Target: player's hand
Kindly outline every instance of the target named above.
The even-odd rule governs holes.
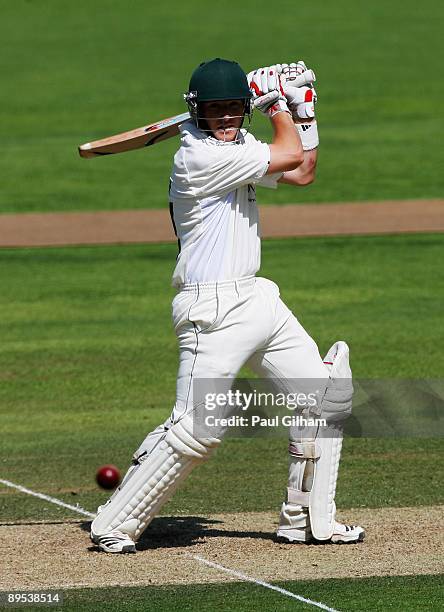
[[[317,99],[316,91],[313,86],[306,86],[298,87],[286,86],[285,91],[286,97],[290,110],[295,121],[313,119],[315,116],[315,106]]]
[[[254,107],[267,116],[271,117],[278,112],[289,112],[282,81],[280,75],[275,66],[269,66],[252,71],[246,76],[251,90],[253,94],[253,103]]]
[[[312,120],[315,116],[315,106],[317,99],[316,91],[312,84],[299,87],[293,87],[290,83],[308,69],[303,60],[297,62],[288,64],[276,64],[278,70],[284,77],[285,82],[287,86],[284,85],[285,95],[294,120],[296,122],[300,122],[304,120]]]
[[[286,63],[282,64],[276,64],[276,67],[279,72],[284,75],[286,80],[290,81],[295,79],[308,69],[303,60],[299,60],[298,62],[287,64]]]

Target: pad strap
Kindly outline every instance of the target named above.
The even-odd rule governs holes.
[[[289,454],[294,457],[300,458],[311,459],[316,459],[320,457],[320,453],[321,451],[319,446],[315,440],[310,441],[306,440],[301,440],[300,442],[290,441],[289,446]]]
[[[288,504],[299,505],[306,508],[309,508],[310,492],[305,492],[290,488],[287,488],[287,500]]]

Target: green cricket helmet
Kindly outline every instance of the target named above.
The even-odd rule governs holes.
[[[191,77],[189,85],[189,91],[183,96],[188,106],[190,114],[198,126],[198,109],[201,102],[217,100],[244,100],[245,106],[244,115],[251,115],[252,109],[252,93],[249,87],[246,75],[240,66],[237,62],[217,58],[207,62],[203,62],[196,68]]]

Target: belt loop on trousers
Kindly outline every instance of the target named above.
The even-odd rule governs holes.
[[[226,280],[209,282],[199,283],[185,283],[177,287],[178,291],[190,291],[195,293],[208,292],[214,292],[218,293],[226,290],[231,291],[235,290],[238,297],[240,296],[244,289],[251,287],[255,284],[256,277],[252,275],[252,276],[243,277],[238,279]]]

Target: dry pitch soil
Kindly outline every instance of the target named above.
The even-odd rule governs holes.
[[[75,521],[50,523],[34,523],[1,525],[3,589],[26,589],[122,586],[205,583],[237,580],[233,576],[207,566],[198,560],[197,556],[266,581],[401,575],[442,573],[444,568],[442,553],[444,538],[441,528],[444,506],[430,507],[371,509],[352,509],[339,514],[338,518],[366,527],[367,536],[365,542],[355,545],[321,545],[285,544],[277,542],[274,535],[278,517],[275,513],[218,514],[206,517],[159,517],[150,525],[139,544],[139,552],[135,555],[108,555],[100,552],[89,540],[87,523]]]
[[[261,231],[264,238],[280,237],[385,234],[412,232],[444,232],[444,200],[409,200],[405,201],[366,202],[357,203],[268,206],[260,207]],[[168,209],[155,210],[144,210],[74,213],[46,213],[0,214],[0,247],[64,246],[69,245],[141,243],[171,241],[175,240]]]

